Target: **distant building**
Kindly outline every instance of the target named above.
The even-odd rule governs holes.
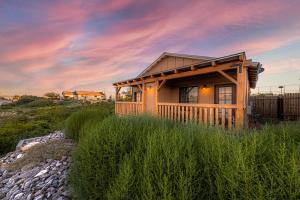
[[[103,92],[85,91],[75,91],[73,92],[69,91],[66,91],[62,92],[62,94],[65,99],[70,98],[76,99],[76,100],[93,101],[101,101],[106,100],[105,94]]]
[[[63,91],[62,94],[65,99],[72,98],[74,98],[74,92],[70,91]]]

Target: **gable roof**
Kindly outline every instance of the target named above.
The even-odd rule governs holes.
[[[164,58],[169,56],[170,57],[186,58],[200,60],[206,61],[207,60],[215,59],[215,57],[202,56],[194,55],[184,54],[180,54],[174,53],[164,52],[152,63],[137,76],[137,78],[141,77],[142,76],[147,72],[151,70],[156,64]]]
[[[190,71],[192,71],[194,67],[194,69],[199,69],[212,66],[214,62],[214,64],[222,64],[231,62],[238,61],[240,60],[240,56],[244,56],[246,58],[245,52],[241,52],[239,53],[233,54],[221,57],[213,58],[215,57],[203,57],[207,59],[205,60],[199,61],[199,63],[197,63],[190,65],[178,67],[175,68],[157,72],[150,74],[145,74],[152,66],[156,64],[156,62],[159,62],[159,58],[147,68],[149,68],[148,70],[144,70],[140,75],[135,78],[126,80],[120,81],[113,83],[114,86],[123,85],[131,85],[131,83],[145,80],[153,77],[158,78],[162,76],[171,75],[175,73],[180,73]],[[258,78],[258,74],[259,74],[264,71],[264,68],[263,68],[261,63],[257,62],[253,62],[252,59],[247,59],[249,60],[245,60],[245,66],[247,66],[249,75],[248,80],[249,78],[250,86],[251,88],[255,88]],[[160,57],[164,57],[165,53],[160,56]],[[178,55],[184,55],[182,54],[175,54]]]

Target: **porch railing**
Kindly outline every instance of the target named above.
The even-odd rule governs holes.
[[[235,115],[237,107],[236,105],[228,104],[198,104],[176,103],[158,103],[158,116],[162,117],[177,121],[184,122],[191,122],[201,124],[212,125],[216,125],[224,127],[232,128],[236,124]]]
[[[236,114],[237,106],[233,104],[199,104],[177,103],[157,103],[157,116],[161,117],[184,123],[189,122],[200,124],[219,126],[226,127],[230,129],[236,125]],[[142,113],[143,109],[142,102],[122,102],[118,101],[115,105],[115,110],[116,114],[121,115],[136,115]]]
[[[121,115],[131,115],[129,114],[135,115],[141,113],[142,113],[142,102],[122,102],[119,101],[115,103],[115,110],[116,114]]]

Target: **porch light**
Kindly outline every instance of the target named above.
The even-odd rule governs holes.
[[[207,88],[207,84],[204,84],[203,87],[205,90]]]

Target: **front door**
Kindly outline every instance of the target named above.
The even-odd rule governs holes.
[[[156,102],[155,95],[155,83],[148,83],[146,84],[145,85],[145,110],[147,113],[154,114],[156,109],[155,108],[155,100]]]
[[[218,85],[217,84],[215,92],[216,90],[215,96],[216,94],[215,103],[218,104],[235,104],[236,101],[235,100],[236,97],[235,92],[235,86],[230,84],[231,85]]]

